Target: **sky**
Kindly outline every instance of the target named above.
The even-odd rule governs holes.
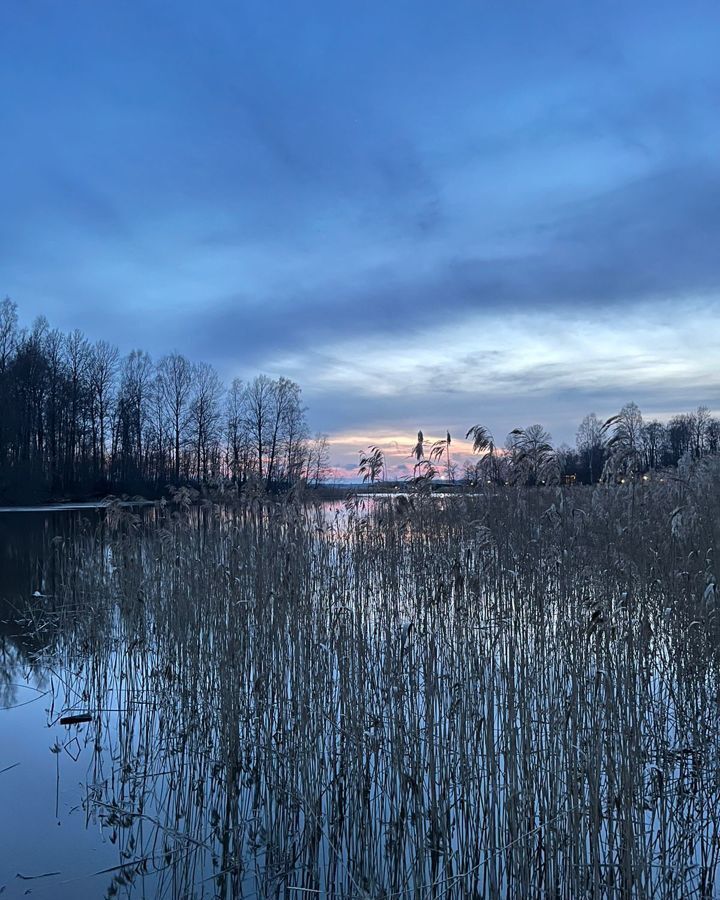
[[[489,427],[500,444],[510,429],[540,421],[557,441],[573,443],[578,422],[590,410],[607,417],[631,399],[659,418],[703,404],[720,410],[720,241],[720,4],[713,2],[516,2],[246,1],[1,0],[0,13],[0,294],[16,301],[24,322],[44,313],[52,325],[159,355],[174,350],[214,364],[224,378],[286,375],[301,384],[312,430],[329,433],[334,465],[350,473],[367,444],[379,444],[402,465],[420,426],[431,439],[450,431],[462,456],[464,432],[478,422]]]

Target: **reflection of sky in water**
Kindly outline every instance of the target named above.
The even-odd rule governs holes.
[[[93,823],[86,824],[86,814],[81,805],[90,753],[83,749],[84,729],[68,728],[58,725],[48,729],[47,696],[12,711],[0,711],[0,769],[18,763],[12,770],[0,773],[0,887],[5,886],[3,897],[21,897],[29,887],[33,896],[70,900],[102,896],[109,879],[107,875],[91,879],[86,876],[117,864],[117,850]],[[27,881],[17,878],[17,874],[37,875],[59,871],[58,876]],[[17,691],[17,703],[34,697],[35,692],[26,687]],[[68,747],[56,755],[49,749],[57,743]]]
[[[322,890],[332,858],[345,887],[363,870],[391,880],[394,865],[424,884],[463,850],[478,878],[493,865],[495,841],[503,841],[510,786],[529,785],[530,807],[522,814],[535,821],[536,804],[547,802],[562,825],[545,836],[562,859],[570,820],[565,780],[576,766],[590,765],[599,740],[602,779],[607,778],[606,751],[617,761],[632,746],[626,777],[646,805],[634,810],[648,830],[634,839],[649,847],[659,827],[655,809],[662,809],[671,846],[683,826],[690,829],[687,857],[695,865],[699,838],[712,842],[714,824],[706,816],[717,789],[696,781],[696,767],[714,765],[714,747],[693,737],[717,723],[708,690],[674,641],[688,639],[685,624],[676,632],[651,601],[652,628],[630,626],[637,657],[626,666],[627,642],[613,632],[634,620],[611,603],[576,635],[576,623],[545,587],[528,603],[536,577],[549,580],[556,567],[501,568],[506,601],[471,585],[503,550],[483,551],[501,536],[477,520],[457,543],[428,544],[412,529],[379,534],[364,520],[373,504],[361,500],[356,550],[371,578],[359,579],[346,549],[353,545],[351,508],[334,504],[307,531],[265,510],[249,529],[229,511],[215,521],[199,511],[177,530],[168,519],[161,535],[151,512],[133,520],[128,543],[116,543],[111,529],[88,536],[77,514],[33,515],[16,529],[2,522],[15,543],[4,551],[16,563],[0,593],[11,592],[21,614],[38,578],[37,554],[50,560],[56,531],[67,537],[63,558],[90,561],[84,573],[73,563],[67,609],[50,596],[31,599],[38,619],[52,622],[46,636],[57,644],[58,664],[33,671],[30,664],[39,642],[18,634],[23,625],[6,625],[2,659],[7,687],[0,717],[0,789],[0,883],[7,895],[73,898],[98,897],[110,884],[114,873],[91,874],[146,857],[162,872],[138,876],[130,894],[176,896],[182,885],[214,893],[213,873],[245,862],[240,882],[253,893],[256,873],[269,892],[294,861],[295,840],[323,872],[316,883]],[[529,769],[515,770],[505,755],[510,742],[522,734],[535,740]],[[429,813],[428,797],[453,809],[455,831],[442,841]],[[92,711],[93,723],[65,729],[56,723],[62,711]],[[556,508],[536,534],[539,542],[564,518]],[[378,562],[398,538],[399,569]],[[543,786],[543,765],[557,758],[560,775]],[[414,797],[419,805],[401,828],[398,810]],[[497,819],[497,838],[487,835],[481,808]],[[575,614],[590,616],[587,601],[570,594]],[[237,858],[223,836],[228,822],[238,843]],[[538,838],[533,830],[519,838],[534,855]],[[496,758],[498,784],[489,781],[487,761]],[[471,766],[474,781],[457,780],[463,766]],[[61,873],[29,883],[15,876]],[[584,661],[556,652],[572,645]],[[353,877],[349,872],[355,851],[363,856]],[[612,700],[602,711],[596,701],[606,691]],[[129,813],[117,821],[109,803]],[[641,698],[644,703],[640,727],[634,719]],[[586,704],[575,706],[573,690]]]
[[[87,875],[117,863],[117,851],[92,823],[88,826],[81,802],[90,754],[85,748],[85,728],[67,728],[57,723],[58,711],[49,714],[57,677],[31,663],[39,643],[28,636],[28,626],[11,621],[18,615],[24,616],[30,603],[41,612],[45,600],[29,598],[36,591],[49,592],[52,581],[52,565],[44,566],[41,560],[51,558],[51,540],[57,534],[71,535],[78,526],[78,514],[34,512],[0,515],[0,725],[0,771],[0,805],[0,888],[5,887],[3,897],[21,897],[29,888],[33,896],[66,899],[102,896],[108,877],[87,881]],[[58,876],[27,881],[17,878],[17,873],[27,876],[60,871]],[[57,755],[50,748],[57,745],[63,748]]]

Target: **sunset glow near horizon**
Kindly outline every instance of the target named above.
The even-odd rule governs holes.
[[[7,1],[0,11],[0,77],[3,84],[0,247],[0,293],[16,300],[24,324],[43,313],[54,326],[161,356],[173,349],[216,366],[225,381],[264,372],[300,383],[312,430],[329,433],[334,476],[356,480],[358,453],[372,443],[384,448],[393,476],[411,472],[410,448],[420,427],[432,441],[450,431],[457,462],[472,458],[464,434],[477,422],[488,426],[501,446],[510,428],[542,422],[557,442],[571,443],[585,413],[609,416],[630,399],[659,419],[703,404],[720,411],[720,371],[716,365],[720,303],[720,125],[719,6],[706,1],[685,9],[674,3],[547,3],[367,4],[351,10],[339,4],[173,3],[115,5]]]

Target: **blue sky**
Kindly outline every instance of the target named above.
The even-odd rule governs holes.
[[[0,292],[15,299],[26,322],[42,312],[57,326],[160,354],[174,349],[214,363],[226,379],[262,371],[292,376],[303,386],[313,428],[332,433],[335,461],[351,463],[370,439],[408,448],[419,425],[429,434],[460,433],[479,420],[501,435],[540,419],[558,440],[572,441],[577,422],[590,410],[607,415],[632,398],[651,416],[704,404],[720,409],[720,371],[717,360],[720,265],[720,7],[717,3],[609,2],[282,2],[44,2],[4,0],[0,8]]]

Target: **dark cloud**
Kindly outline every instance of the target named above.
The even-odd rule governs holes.
[[[352,335],[404,334],[437,324],[440,317],[498,311],[540,313],[546,309],[614,307],[675,298],[680,305],[684,297],[720,290],[720,258],[715,241],[720,228],[720,165],[700,163],[666,170],[565,208],[557,218],[534,226],[541,235],[541,247],[531,254],[501,258],[442,259],[431,273],[419,277],[405,267],[387,267],[364,273],[360,283],[348,284],[341,279],[312,289],[298,285],[286,295],[264,297],[259,305],[240,295],[202,310],[177,324],[178,338],[183,331],[193,335],[197,352],[230,356],[237,351],[237,334],[247,338],[246,353],[253,362],[293,347],[307,347]]]
[[[622,312],[672,300],[680,318],[698,298],[717,305],[720,276],[716,237],[720,229],[720,84],[716,40],[720,9],[706,1],[689,11],[671,2],[500,4],[365,3],[351,10],[334,2],[272,4],[223,0],[204,7],[182,0],[172,5],[28,4],[11,0],[0,7],[0,78],[2,82],[0,169],[0,295],[12,294],[27,318],[45,312],[52,323],[161,353],[173,347],[217,363],[227,375],[300,359],[322,430],[396,418],[410,405],[416,417],[442,380],[435,359],[417,359],[418,393],[381,394],[383,372],[366,373],[373,387],[355,408],[316,385],[339,364],[337,346],[352,336],[357,343],[402,342],[445,325],[502,312],[523,317],[529,329],[537,317]],[[568,404],[588,405],[593,394],[577,394],[550,362],[532,373],[533,385],[559,417]],[[460,411],[468,392],[449,381],[434,409]],[[455,367],[461,382],[484,364],[469,352]],[[497,380],[497,394],[531,387]],[[680,376],[673,376],[678,398],[686,388]]]

